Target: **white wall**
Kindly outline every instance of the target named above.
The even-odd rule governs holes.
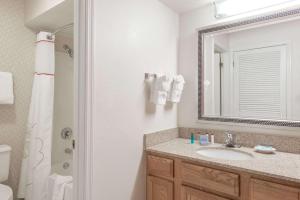
[[[25,21],[29,21],[47,11],[61,3],[66,0],[25,0]]]
[[[94,111],[93,116],[94,132],[93,149],[94,153],[93,164],[93,200],[144,200],[146,187],[145,162],[143,158],[143,135],[150,132],[177,127],[177,106],[151,106],[148,101],[148,92],[145,88],[144,77],[144,72],[158,72],[172,74],[177,73],[178,15],[156,0],[99,0],[94,2],[94,75]]]
[[[180,18],[180,31],[179,54],[179,73],[183,74],[186,80],[185,88],[181,102],[178,108],[178,123],[180,127],[189,127],[212,128],[226,130],[248,131],[269,133],[298,134],[299,129],[297,128],[269,127],[256,125],[248,125],[228,123],[198,121],[198,80],[197,76],[198,72],[198,44],[197,29],[228,21],[235,20],[239,18],[248,17],[250,14],[233,17],[222,20],[218,20],[214,18],[214,10],[213,6],[209,5],[208,6],[186,13],[182,14]]]
[[[74,0],[25,0],[25,22],[26,26],[37,32],[41,30],[48,31],[54,31],[59,28],[74,22]],[[70,34],[68,35],[72,35],[72,29],[62,31]]]

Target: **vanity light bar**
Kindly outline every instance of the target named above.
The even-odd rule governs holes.
[[[299,0],[249,0],[245,1],[237,0],[215,0],[214,2],[215,10],[215,14],[216,18],[220,18],[237,15],[255,11],[265,9],[272,8],[272,7],[276,10],[296,5],[298,5],[300,2]]]

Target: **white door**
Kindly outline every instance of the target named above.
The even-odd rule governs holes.
[[[235,52],[233,53],[234,89],[234,115],[243,118],[274,119],[287,119],[287,49],[287,45],[279,45],[281,46],[276,46],[253,49]]]

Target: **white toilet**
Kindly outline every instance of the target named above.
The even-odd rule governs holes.
[[[0,145],[0,183],[6,181],[8,178],[9,173],[10,155],[11,151],[11,147],[7,145]],[[8,186],[1,184],[0,185],[0,200],[13,200],[13,193],[12,189]]]

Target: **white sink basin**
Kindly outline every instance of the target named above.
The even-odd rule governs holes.
[[[248,160],[253,158],[253,156],[252,154],[241,151],[235,149],[219,148],[204,148],[199,150],[198,149],[197,153],[203,156],[213,158],[227,160]]]

